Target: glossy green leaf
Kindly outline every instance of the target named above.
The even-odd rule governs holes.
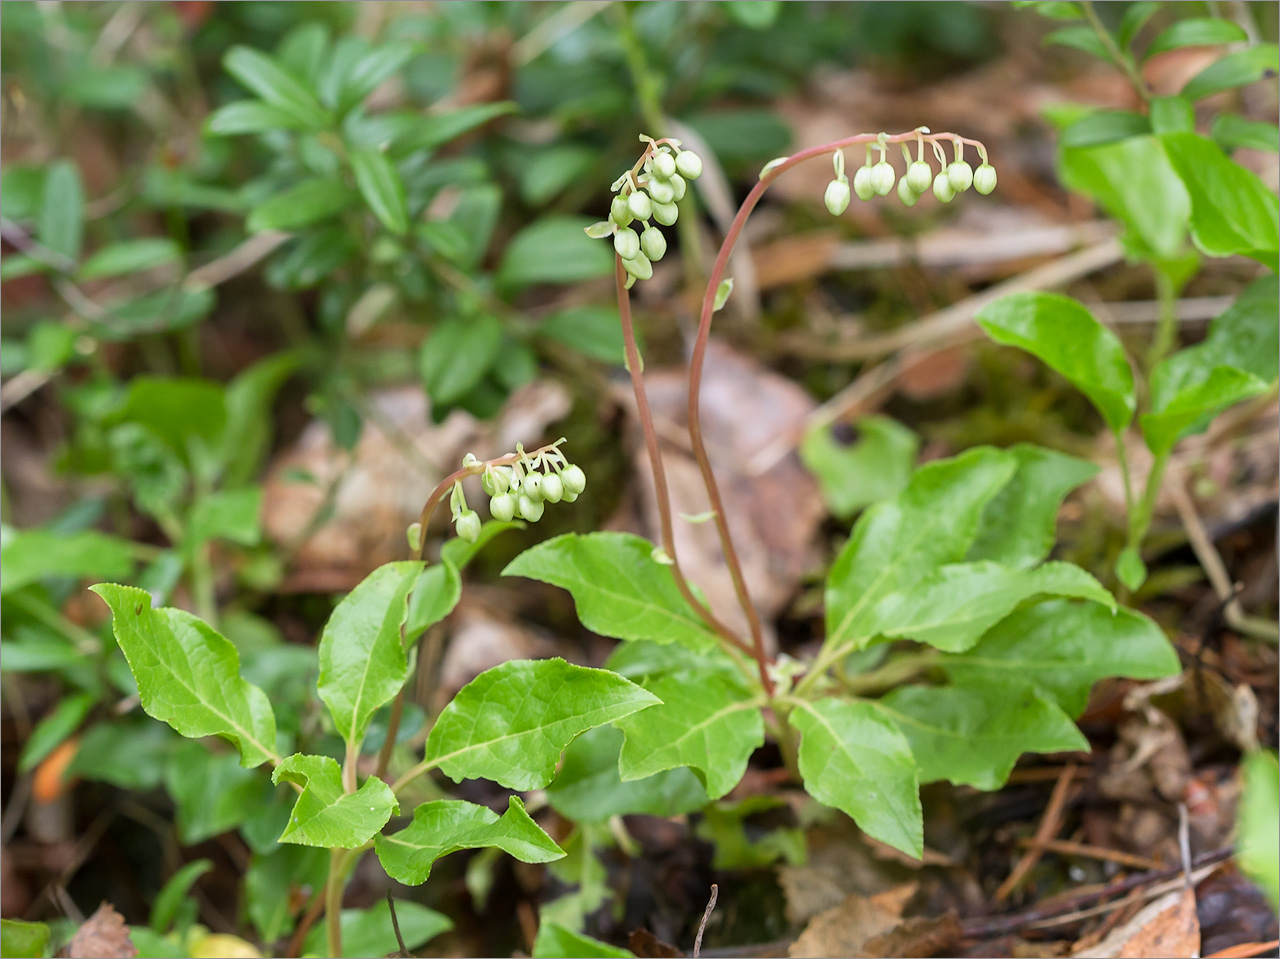
[[[1121,221],[1155,256],[1166,258],[1175,257],[1184,247],[1191,207],[1187,192],[1156,137],[1134,135],[1115,143],[1098,146],[1062,149],[1059,166],[1060,174],[1066,187],[1090,196],[1110,214]]]
[[[385,782],[371,775],[353,794],[344,792],[340,766],[332,757],[295,754],[281,761],[273,772],[272,781],[277,784],[283,781],[293,782],[303,787],[279,841],[317,847],[353,849],[361,846],[377,834],[398,809],[395,797]]]
[[[144,238],[115,243],[102,248],[87,260],[77,273],[79,280],[97,279],[134,273],[177,262],[182,254],[173,240],[157,238]]]
[[[1223,45],[1247,41],[1247,36],[1243,29],[1230,20],[1214,17],[1181,19],[1160,32],[1143,53],[1144,59],[1179,47]]]
[[[1178,673],[1180,666],[1177,654],[1159,627],[1145,615],[1121,607],[1114,613],[1100,604],[1053,600],[1013,613],[989,632],[975,647],[965,653],[943,657],[939,663],[956,683],[978,687],[987,682],[1030,682],[1046,692],[1073,718],[1082,714],[1094,681],[1115,676],[1153,680]]]
[[[801,443],[799,452],[803,463],[818,479],[824,499],[833,514],[846,519],[870,504],[897,495],[909,482],[919,448],[919,440],[915,433],[887,416],[866,416],[856,421],[857,440],[850,445],[839,442],[829,427],[818,428],[807,433]]]
[[[1134,40],[1148,21],[1160,10],[1163,4],[1157,0],[1139,0],[1139,2],[1130,3],[1122,16],[1116,32],[1116,39],[1121,48],[1128,49]]]
[[[369,574],[337,606],[327,622],[320,641],[318,693],[332,715],[337,732],[349,745],[361,742],[374,713],[397,695],[407,679],[407,663],[401,636],[401,627],[407,616],[409,592],[423,569],[423,564],[414,560],[384,564]]]
[[[1280,910],[1280,784],[1280,768],[1274,751],[1258,750],[1247,756],[1242,765],[1244,783],[1237,824],[1238,847],[1237,858],[1242,868],[1266,893],[1273,910]]]
[[[83,239],[85,197],[80,172],[70,160],[59,160],[50,165],[44,178],[41,204],[37,217],[36,236],[42,246],[74,262],[79,257]]]
[[[403,632],[404,641],[411,643],[431,626],[441,621],[455,608],[461,597],[461,581],[459,573],[453,563],[446,560],[424,569],[413,586]]]
[[[723,796],[740,781],[752,752],[764,743],[764,732],[760,709],[763,702],[748,689],[741,677],[722,672],[684,671],[645,680],[645,688],[662,703],[615,723],[625,736],[618,767],[623,782],[643,779],[666,770],[687,766],[695,770],[712,800]]]
[[[495,847],[524,862],[541,863],[563,858],[564,852],[528,815],[520,797],[510,796],[508,810],[500,817],[487,807],[460,801],[434,801],[421,804],[415,809],[412,825],[391,834],[379,835],[374,842],[378,857],[389,877],[409,885],[418,885],[426,881],[436,860],[451,853],[464,849]]]
[[[168,931],[190,889],[199,878],[213,868],[213,862],[208,859],[198,859],[185,865],[176,871],[165,884],[155,899],[150,913],[149,924],[154,931],[162,934]]]
[[[976,319],[991,338],[999,343],[1018,347],[1036,356],[1067,379],[1088,396],[1113,431],[1121,431],[1131,422],[1136,405],[1133,375],[1121,343],[1113,333],[1101,324],[1078,302],[1058,293],[1028,292],[1004,297],[980,311]]]
[[[1280,68],[1280,50],[1275,43],[1263,43],[1227,54],[1192,78],[1181,90],[1181,94],[1189,99],[1196,100],[1227,90],[1253,83],[1269,75],[1274,76]]]
[[[613,306],[592,306],[588,305],[560,310],[547,317],[538,328],[538,334],[560,342],[587,356],[607,363],[620,364],[624,362],[624,343],[618,310]]]
[[[1280,375],[1280,325],[1275,321],[1280,312],[1280,282],[1274,274],[1257,279],[1246,288],[1229,308],[1211,322],[1206,338],[1198,345],[1182,350],[1178,355],[1192,355],[1199,370],[1208,370],[1218,366],[1229,366],[1248,372],[1269,383],[1274,383]]]
[[[344,75],[338,103],[339,112],[344,112],[360,103],[381,84],[403,68],[419,52],[419,48],[411,44],[394,42],[376,46],[360,57]]]
[[[1195,132],[1195,113],[1194,104],[1188,99],[1179,95],[1152,97],[1149,104],[1151,131],[1157,134],[1180,132]]]
[[[564,817],[578,823],[603,823],[615,816],[638,814],[661,816],[673,816],[702,809],[709,801],[706,791],[694,773],[685,767],[668,770],[644,779],[622,782],[619,771],[619,757],[623,741],[622,731],[610,726],[602,726],[584,733],[566,749],[555,781],[546,788],[547,802]]]
[[[330,118],[317,99],[303,83],[262,52],[243,46],[234,46],[223,56],[223,64],[226,70],[244,86],[263,100],[289,113],[309,129],[319,130],[328,124]]]
[[[199,498],[193,506],[188,525],[187,535],[190,542],[201,543],[216,539],[226,540],[246,546],[256,545],[261,539],[260,517],[262,504],[262,488],[254,486],[240,489],[219,490]]]
[[[1057,517],[1062,503],[1069,492],[1094,477],[1100,469],[1090,462],[1029,443],[1015,445],[1007,450],[1017,459],[1017,471],[984,510],[977,533],[967,555],[968,560],[993,560],[1010,567],[1030,568],[1048,556],[1056,540]]]
[[[1130,111],[1097,111],[1086,115],[1063,129],[1059,142],[1063,148],[1083,148],[1109,144],[1150,133],[1151,124],[1147,116]]]
[[[802,735],[798,754],[799,768],[806,790],[821,803],[844,811],[869,835],[918,859],[923,855],[923,828],[917,768],[907,737],[872,702],[831,699],[796,701],[786,719]]]
[[[1182,358],[1176,355],[1163,362],[1153,373],[1151,385],[1152,399],[1152,412],[1141,416],[1141,425],[1145,441],[1154,454],[1166,454],[1188,430],[1231,405],[1266,392],[1268,383],[1249,373],[1229,366],[1218,366],[1205,374],[1199,368],[1196,356],[1188,362],[1177,362]]]
[[[608,825],[585,823],[576,826],[561,844],[566,854],[564,858],[547,864],[547,871],[557,880],[573,890],[544,905],[539,910],[540,921],[553,922],[571,929],[582,930],[587,917],[615,895],[608,885],[608,871],[599,853],[616,844]]]
[[[375,150],[361,150],[350,153],[350,160],[359,190],[371,210],[384,227],[393,233],[402,236],[407,233],[409,226],[408,211],[404,185],[394,166],[385,154]]]
[[[0,554],[0,566],[4,570],[0,580],[0,595],[5,595],[38,581],[56,577],[109,579],[126,578],[134,569],[133,547],[130,541],[92,530],[62,536],[50,530],[37,528],[22,530],[5,527]]]
[[[293,930],[295,923],[294,889],[309,887],[312,891],[321,889],[326,878],[329,860],[328,851],[311,847],[281,844],[268,853],[255,853],[245,874],[244,887],[245,910],[262,942],[273,942]]]
[[[318,177],[303,180],[282,193],[276,195],[255,207],[247,220],[246,227],[252,232],[271,230],[294,231],[333,217],[353,205],[356,195],[349,187],[338,181]]]
[[[519,575],[565,588],[573,595],[579,618],[586,627],[602,635],[629,640],[646,640],[661,644],[677,643],[699,651],[715,646],[715,638],[680,594],[670,568],[653,559],[654,546],[645,539],[628,533],[602,532],[587,534],[566,534],[542,543],[520,554],[504,569],[504,575]]]
[[[501,284],[514,287],[540,283],[573,283],[612,274],[615,256],[607,244],[587,237],[583,231],[594,221],[584,217],[553,216],[541,219],[522,229],[507,245],[498,271]]]
[[[780,0],[732,0],[732,2],[722,2],[719,6],[729,14],[730,18],[739,24],[754,30],[765,30],[774,24],[780,12],[781,6]]]
[[[1192,203],[1191,223],[1193,239],[1202,251],[1211,256],[1247,255],[1270,265],[1274,273],[1280,239],[1280,202],[1255,174],[1230,160],[1212,140],[1190,133],[1166,134],[1161,138],[1171,162],[1186,186]]]
[[[218,109],[206,119],[204,129],[208,134],[224,136],[260,133],[276,130],[290,130],[309,129],[312,125],[306,114],[301,114],[292,110],[257,100],[245,100],[228,104]]]
[[[457,401],[479,384],[498,356],[502,345],[503,329],[500,320],[488,314],[481,314],[475,317],[446,319],[437,326],[423,344],[420,356],[420,370],[424,386],[432,402],[442,407]]]
[[[1051,33],[1044,38],[1043,42],[1047,45],[1059,45],[1081,50],[1105,61],[1111,62],[1112,58],[1110,52],[1091,27],[1082,25],[1063,27]]]
[[[1089,599],[1114,609],[1115,600],[1097,580],[1075,564],[1053,561],[1031,569],[1011,568],[987,561],[946,565],[938,568],[908,588],[885,597],[872,611],[868,628],[888,639],[900,638],[911,639],[952,653],[970,649],[987,630],[1024,602],[1039,596],[1058,596]]]
[[[385,899],[366,909],[343,909],[340,916],[342,955],[346,959],[399,954],[399,947],[392,924],[390,907]],[[453,922],[445,916],[416,902],[397,898],[395,902],[395,914],[406,949],[415,950],[434,937],[453,928]],[[302,954],[312,956],[330,956],[326,923],[320,922],[315,924],[305,941]]]
[[[826,589],[827,646],[851,650],[873,638],[875,627],[870,618],[875,605],[888,595],[909,588],[939,566],[962,559],[974,537],[984,508],[1014,474],[1018,463],[1011,453],[980,447],[950,459],[930,463],[917,470],[907,488],[895,498],[872,506],[855,524],[851,538],[839,554],[829,573]]]
[[[7,167],[0,175],[0,212],[6,217],[15,221],[32,220],[38,213],[42,202],[45,168],[41,165],[14,164]]]
[[[90,587],[111,606],[114,634],[137,683],[143,709],[154,718],[168,723],[181,735],[191,738],[219,735],[238,745],[242,765],[252,767],[275,757],[275,721],[270,702],[263,691],[240,677],[239,656],[234,645],[197,617],[182,610],[167,608],[151,609],[151,595],[142,589],[106,583]]]
[[[240,486],[248,484],[256,476],[269,451],[273,429],[272,404],[280,388],[303,364],[303,353],[295,350],[285,350],[273,354],[247,367],[227,384],[224,396],[226,425],[220,459],[224,465],[223,486]]]
[[[424,759],[458,782],[465,778],[487,778],[513,790],[541,788],[551,782],[562,750],[584,731],[617,720],[658,703],[659,698],[612,672],[573,665],[561,659],[510,661],[483,672],[457,694],[440,715],[426,743]]]
[[[570,929],[554,921],[544,920],[539,926],[532,952],[533,959],[588,959],[595,956],[604,959],[634,959],[635,954],[627,949],[613,946]]]
[[[76,730],[97,701],[97,697],[84,693],[62,696],[52,711],[41,720],[31,731],[22,747],[18,763],[18,773],[24,773],[30,771]]]
[[[195,844],[240,826],[272,792],[270,785],[258,772],[240,766],[234,752],[213,753],[201,743],[182,741],[175,747],[164,772],[165,786],[177,809],[178,836],[185,845]]]
[[[981,685],[934,687],[915,685],[898,688],[876,703],[908,738],[922,783],[944,780],[985,790],[998,789],[1005,783],[1020,754],[1027,752],[1089,751],[1088,742],[1056,702],[1028,684],[984,681]]]
[[[445,113],[424,115],[415,131],[401,146],[401,150],[410,151],[434,148],[450,141],[500,116],[518,112],[518,105],[511,100],[467,106]]]
[[[1228,154],[1242,148],[1274,153],[1280,152],[1280,128],[1273,122],[1249,120],[1234,113],[1221,113],[1214,117],[1211,129],[1212,139]]]
[[[0,955],[6,959],[24,957],[28,959],[32,957],[43,957],[48,949],[50,940],[50,929],[47,924],[16,919],[5,918],[0,920]]]

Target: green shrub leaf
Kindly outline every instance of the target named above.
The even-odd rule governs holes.
[[[284,192],[270,198],[253,209],[245,226],[252,232],[271,230],[294,231],[332,217],[351,206],[355,199],[355,194],[349,187],[339,181],[322,178],[310,178],[302,181]]]
[[[0,921],[0,953],[5,957],[43,957],[48,949],[51,934],[48,924],[15,919],[5,918]]]
[[[635,954],[627,949],[617,947],[572,930],[562,924],[545,919],[539,926],[532,952],[533,959],[589,959],[594,956],[603,959],[634,959]]]
[[[1198,424],[1207,425],[1207,420],[1220,411],[1238,402],[1266,392],[1268,384],[1254,375],[1232,367],[1218,366],[1206,374],[1188,368],[1197,365],[1194,357],[1188,362],[1176,362],[1181,358],[1175,355],[1162,364],[1152,376],[1152,412],[1141,417],[1141,425],[1145,441],[1154,454],[1168,453],[1183,435]]]
[[[488,778],[510,789],[538,789],[550,783],[562,750],[581,733],[659,703],[659,698],[611,671],[575,666],[560,659],[511,661],[485,671],[460,691],[441,713],[427,740],[424,759],[458,782],[465,778]]]
[[[1192,100],[1197,100],[1227,90],[1247,85],[1270,75],[1274,76],[1280,68],[1280,50],[1275,43],[1263,43],[1227,54],[1192,78],[1181,90],[1182,95]]]
[[[359,190],[372,212],[388,231],[402,236],[408,232],[409,218],[404,184],[389,158],[380,151],[367,149],[350,152],[350,160]]]
[[[506,286],[523,286],[538,283],[572,283],[608,275],[612,272],[614,257],[607,245],[586,236],[583,230],[594,221],[584,217],[553,216],[541,219],[523,229],[511,240],[503,256],[499,272],[499,281]]]
[[[7,595],[32,583],[53,577],[109,579],[124,578],[132,573],[134,565],[132,544],[127,540],[92,530],[66,535],[39,528],[21,530],[5,527],[0,553],[3,575],[0,579],[0,595]]]
[[[1230,20],[1214,17],[1181,19],[1160,32],[1143,53],[1144,59],[1179,47],[1223,45],[1247,41],[1247,36],[1242,28]]]
[[[390,907],[385,899],[366,909],[343,909],[340,916],[342,955],[345,959],[398,954],[400,949],[392,924]],[[453,928],[453,922],[442,914],[418,903],[409,900],[395,899],[395,915],[405,947],[413,951],[436,936]],[[302,955],[329,956],[334,954],[328,949],[328,933],[325,923],[317,923],[304,942]]]
[[[353,793],[344,793],[341,770],[337,761],[327,756],[295,754],[282,760],[273,773],[273,782],[289,781],[303,787],[284,830],[278,841],[318,847],[351,849],[361,846],[377,834],[399,807],[388,785],[376,777],[370,777]]]
[[[511,795],[507,812],[501,817],[486,807],[463,801],[436,801],[420,804],[415,811],[412,824],[396,833],[379,835],[374,842],[378,857],[389,877],[409,885],[417,885],[426,881],[436,859],[463,849],[495,847],[524,862],[541,863],[562,858],[566,854],[528,815],[520,798]]]
[[[244,100],[225,105],[209,116],[205,123],[206,132],[213,135],[224,136],[259,133],[275,130],[298,130],[312,128],[308,115],[258,100]]]
[[[1257,750],[1246,758],[1242,766],[1244,783],[1237,828],[1239,841],[1237,857],[1243,870],[1261,886],[1270,901],[1273,910],[1280,910],[1280,838],[1277,825],[1280,820],[1280,772],[1275,751]]]
[[[72,261],[79,258],[83,239],[84,217],[84,192],[80,174],[76,166],[68,160],[59,160],[50,165],[44,178],[41,203],[37,218],[37,238],[44,247]]]
[[[244,86],[263,100],[291,114],[308,129],[319,130],[329,123],[330,118],[319,102],[303,83],[265,54],[246,46],[234,46],[223,57],[224,68]]]
[[[800,455],[804,464],[818,479],[824,499],[834,516],[847,519],[869,504],[896,496],[909,482],[919,448],[919,439],[914,433],[891,418],[880,416],[865,416],[855,423],[859,439],[851,445],[845,445],[836,440],[829,427],[821,427],[806,434],[800,446]]]
[[[115,243],[104,247],[90,257],[76,274],[80,280],[89,280],[130,274],[177,262],[181,255],[179,248],[172,240],[159,238],[142,238]]]
[[[443,407],[453,403],[468,393],[479,383],[498,357],[502,345],[503,331],[501,322],[491,315],[483,314],[467,319],[449,318],[437,326],[423,344],[420,356],[420,370],[424,386],[433,403]]]

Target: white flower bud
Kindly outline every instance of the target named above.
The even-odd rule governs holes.
[[[477,542],[481,532],[481,521],[477,513],[473,510],[467,510],[458,517],[455,525],[458,536],[469,542]]]
[[[635,218],[643,221],[649,219],[652,213],[651,201],[649,196],[642,191],[638,190],[630,194],[627,200],[628,212]]]
[[[544,503],[540,500],[535,500],[522,493],[518,496],[518,510],[521,517],[530,522],[537,522],[543,515],[545,508]]]
[[[655,176],[662,180],[668,180],[677,173],[676,160],[670,153],[659,153],[652,158],[652,170]]]
[[[586,484],[586,478],[582,469],[576,465],[570,465],[561,472],[561,477],[566,495],[572,493],[575,497],[584,491]]]
[[[888,161],[882,160],[872,167],[871,182],[876,194],[880,196],[888,195],[893,190],[897,177],[893,167]]]
[[[545,501],[554,504],[560,502],[564,492],[562,480],[556,473],[550,473],[543,477],[541,485],[542,494]]]
[[[620,229],[615,233],[613,244],[616,252],[625,260],[629,260],[638,255],[640,248],[640,240],[635,230],[628,227]]]
[[[626,227],[634,218],[630,212],[627,198],[622,196],[615,196],[611,203],[610,219],[620,227]]]
[[[506,522],[513,519],[517,505],[517,499],[516,494],[508,492],[494,496],[490,502],[490,514],[496,520]]]
[[[905,206],[912,207],[918,202],[919,196],[910,186],[907,178],[905,175],[899,180],[897,189],[898,197]]]
[[[953,188],[956,193],[964,192],[972,185],[974,176],[972,167],[966,161],[955,161],[948,166],[947,174]]]
[[[873,184],[872,167],[864,166],[856,170],[853,181],[853,190],[860,199],[865,201],[873,198],[876,194],[875,188]]]
[[[936,198],[943,203],[948,203],[954,198],[955,192],[951,184],[948,174],[944,171],[938,173],[933,181],[933,192]]]
[[[656,203],[671,203],[674,199],[674,187],[669,181],[665,180],[651,179],[647,184],[647,188],[652,200]]]
[[[702,173],[703,165],[699,156],[691,151],[686,150],[678,154],[675,159],[677,172],[687,179],[697,179]]]
[[[655,203],[652,206],[652,211],[653,219],[658,223],[665,226],[673,225],[677,221],[679,212],[678,207],[674,202],[666,203]]]
[[[641,252],[651,261],[660,261],[667,251],[667,241],[661,231],[652,227],[645,229],[640,239]]]
[[[567,491],[563,495],[562,502],[567,503],[571,503],[575,502],[579,494],[571,493]]]
[[[542,496],[541,489],[541,476],[535,472],[531,472],[524,477],[522,485],[523,494],[531,499],[537,500],[541,500]]]
[[[647,280],[651,278],[653,273],[651,262],[643,253],[638,253],[634,258],[622,261],[624,268],[632,277],[643,280]]]
[[[927,161],[918,160],[911,163],[906,174],[907,183],[915,193],[922,194],[928,190],[933,179],[933,173]]]
[[[994,190],[997,184],[997,176],[995,168],[988,163],[984,163],[973,173],[973,186],[978,193],[988,195]]]
[[[850,202],[850,188],[847,179],[834,179],[828,185],[824,194],[824,202],[829,212],[834,216],[839,216],[847,209]]]
[[[486,468],[482,476],[482,487],[487,495],[493,496],[506,492],[509,486],[508,477],[505,471],[491,467]]]
[[[673,201],[678,201],[684,198],[687,188],[686,180],[677,173],[668,179],[673,189]]]

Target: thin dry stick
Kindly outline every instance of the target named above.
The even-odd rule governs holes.
[[[399,951],[401,959],[410,959],[410,953],[402,936],[397,916],[392,892],[389,889],[386,894],[386,899],[388,904],[393,931],[399,947]]]
[[[1112,862],[1122,865],[1145,870],[1152,870],[1160,867],[1160,863],[1148,858],[1102,847],[1067,840],[1049,839],[1039,844],[1044,851]],[[1024,847],[1036,846],[1036,841],[1028,837],[1019,840],[1018,845]]]
[[[1070,924],[1110,912],[1136,902],[1153,899],[1159,896],[1189,886],[1194,887],[1218,869],[1222,864],[1216,863],[1199,869],[1187,875],[1180,875],[1173,879],[1138,891],[1116,901],[1026,924],[1024,928],[1039,929]],[[1176,871],[1182,873],[1182,866],[1179,866]]]
[[[322,885],[313,895],[307,910],[298,923],[296,930],[290,939],[285,952],[285,956],[294,957],[300,956],[306,936],[323,911],[325,902],[325,889]]]
[[[1044,815],[1037,829],[1033,843],[995,894],[994,901],[998,903],[1006,899],[1043,855],[1046,841],[1053,839],[1061,825],[1063,813],[1071,790],[1077,764],[1067,763],[1054,788]]]
[[[694,959],[698,959],[700,954],[703,937],[707,924],[716,904],[718,897],[718,885],[714,883],[710,887],[711,895],[698,928],[693,950],[693,955]]]

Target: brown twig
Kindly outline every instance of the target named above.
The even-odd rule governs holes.
[[[323,886],[313,894],[307,910],[301,918],[293,934],[290,939],[284,955],[294,957],[300,956],[307,934],[323,912],[325,901],[324,888]]]
[[[714,883],[710,887],[711,894],[698,928],[693,949],[693,957],[696,959],[700,956],[701,948],[704,932],[710,917],[715,907],[718,897],[718,885]]]
[[[1047,842],[1053,839],[1061,825],[1063,813],[1072,788],[1076,767],[1075,763],[1068,763],[1056,783],[1045,812],[1035,834],[1032,844],[997,891],[994,898],[997,903],[1003,902],[1021,882],[1042,856]]]
[[[410,953],[406,945],[401,932],[395,908],[392,892],[389,889],[386,894],[386,899],[388,904],[393,931],[398,945],[401,959],[410,959]]]
[[[1161,864],[1154,860],[1121,851],[1067,840],[1050,839],[1038,844],[1044,851],[1088,858],[1116,863],[1122,865],[1145,870],[1159,869]],[[1018,841],[1020,846],[1031,847],[1037,845],[1033,838],[1024,838]]]

